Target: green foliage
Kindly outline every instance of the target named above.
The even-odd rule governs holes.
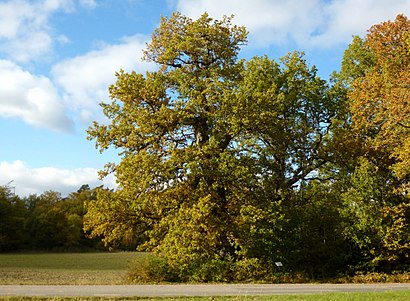
[[[231,273],[232,273],[230,266],[233,263],[223,260],[213,259],[202,264],[198,267],[192,267],[192,275],[187,279],[194,282],[230,282],[234,280]]]
[[[303,53],[293,52],[276,61],[264,56],[243,60],[237,58],[241,47],[248,42],[246,28],[233,25],[231,16],[216,21],[205,14],[195,21],[175,12],[170,18],[162,18],[144,54],[144,59],[156,63],[158,70],[144,74],[119,70],[116,83],[109,88],[111,103],[100,104],[110,124],[95,123],[88,130],[88,138],[95,140],[100,152],[112,147],[119,149],[122,160],[117,164],[108,163],[100,176],[115,173],[120,188],[115,191],[84,186],[64,199],[58,192],[49,191],[22,199],[12,193],[8,187],[0,187],[0,252],[12,251],[20,248],[66,250],[101,247],[100,240],[111,249],[146,250],[155,252],[131,267],[129,278],[139,282],[186,281],[201,282],[258,281],[288,279],[324,279],[341,274],[353,275],[358,272],[401,272],[410,270],[409,93],[409,77],[410,21],[400,14],[395,20],[373,26],[365,38],[355,37],[345,52],[340,72],[333,74],[330,84],[317,76],[317,70],[305,61]],[[284,265],[279,268],[274,264],[279,261]]]
[[[153,254],[147,254],[143,256],[138,258],[137,258],[130,263],[128,268],[127,279],[129,282],[136,283],[149,283],[172,282],[176,282],[180,280],[178,276],[173,272],[168,263],[166,259],[160,256]]]
[[[312,279],[317,278],[321,279],[332,277],[345,270],[347,263],[352,255],[352,244],[349,244],[343,235],[343,223],[347,220],[339,213],[343,205],[339,196],[339,192],[334,190],[328,182],[311,181],[301,186],[298,194],[294,196],[292,203],[285,207],[285,221],[283,224],[283,240],[282,244],[283,254],[286,254],[282,260],[287,271],[303,273]]]
[[[101,248],[100,240],[89,240],[83,231],[83,217],[86,212],[84,205],[85,201],[90,201],[96,198],[96,189],[90,189],[88,185],[84,185],[81,189],[65,198],[61,197],[60,193],[52,191],[47,191],[40,195],[31,195],[25,198],[21,198],[11,192],[9,188],[0,186],[0,252],[22,250],[26,249],[35,250],[53,249],[54,250],[80,250]]]
[[[403,269],[410,264],[408,256],[410,243],[409,230],[409,206],[404,196],[396,193],[394,187],[395,183],[392,179],[391,175],[382,172],[373,164],[367,160],[362,158],[357,167],[350,180],[349,187],[341,196],[345,203],[342,210],[348,222],[345,226],[344,230],[344,234],[355,242],[358,247],[362,250],[363,255],[367,258],[371,268],[384,271],[390,271],[393,269]]]
[[[236,61],[238,46],[246,41],[246,34],[243,28],[231,26],[229,18],[213,22],[206,14],[194,22],[177,14],[168,20],[163,19],[160,29],[155,32],[146,54],[147,58],[160,64],[161,71],[142,75],[134,73],[119,72],[117,84],[109,89],[114,102],[110,105],[104,105],[104,112],[113,121],[109,126],[95,124],[89,131],[90,137],[97,139],[97,144],[103,149],[111,145],[122,148],[124,157],[119,166],[114,166],[120,188],[113,198],[118,206],[134,217],[133,222],[146,224],[151,240],[147,246],[167,255],[172,265],[179,265],[182,270],[191,261],[203,262],[214,256],[220,250],[228,254],[233,254],[232,224],[227,225],[236,201],[234,190],[238,186],[247,182],[239,180],[249,175],[244,173],[236,184],[231,184],[234,180],[230,172],[236,169],[247,172],[248,167],[233,149],[234,130],[224,115],[232,100],[223,94],[229,94],[243,65]],[[100,214],[87,214],[93,235],[105,234],[107,243],[118,240],[124,233],[124,229],[130,229],[128,218],[123,219],[119,216],[109,223],[101,224],[96,220],[112,214],[102,210]],[[112,224],[119,231],[108,231]],[[186,229],[179,226],[185,223]]]
[[[39,196],[31,196],[29,199],[29,218],[27,222],[27,233],[30,244],[36,243],[41,248],[48,248],[62,246],[64,242],[62,241],[66,237],[67,229],[65,223],[65,216],[61,207],[57,205],[62,199],[60,194],[52,191],[48,191]]]
[[[95,124],[88,129],[89,139],[95,139],[100,151],[112,146],[121,149],[123,157],[118,165],[108,164],[104,174],[115,172],[120,187],[116,192],[100,192],[96,201],[88,203],[85,227],[92,237],[103,236],[105,244],[114,246],[128,235],[145,230],[149,240],[140,248],[155,251],[163,257],[175,272],[202,281],[226,280],[233,277],[217,271],[229,270],[226,266],[236,262],[261,258],[271,267],[278,258],[283,258],[288,251],[283,245],[280,228],[284,213],[280,206],[290,206],[299,182],[306,179],[328,162],[328,156],[325,151],[330,139],[331,121],[338,111],[338,99],[332,98],[329,86],[316,75],[316,69],[308,66],[300,53],[289,54],[278,63],[265,57],[257,57],[247,62],[236,59],[240,46],[246,42],[246,29],[231,25],[231,17],[213,21],[206,13],[195,21],[175,13],[170,19],[163,18],[145,52],[145,58],[158,64],[159,71],[144,74],[118,72],[116,85],[110,86],[111,104],[102,104],[105,114],[112,122],[108,125]]]
[[[338,282],[345,283],[347,282],[352,283],[410,283],[410,273],[384,273],[366,272],[368,273],[359,272],[352,276],[347,279],[338,279]]]
[[[404,15],[398,15],[395,20],[372,26],[364,39],[355,38],[345,53],[339,79],[346,82],[349,105],[350,122],[343,136],[346,141],[354,142],[357,146],[346,150],[345,158],[349,157],[349,164],[345,166],[344,188],[341,194],[344,204],[341,211],[348,221],[344,230],[346,237],[352,239],[360,250],[364,269],[372,269],[386,271],[407,269],[409,265],[409,227],[410,223],[408,189],[409,185],[408,166],[408,151],[409,129],[406,125],[408,121],[408,107],[409,38],[410,22]]]
[[[102,238],[102,242],[114,249],[118,249],[135,250],[136,246],[145,241],[145,237],[144,233],[147,229],[133,208],[129,198],[125,195],[115,194],[109,190],[99,189],[95,199],[87,199],[84,204],[87,209],[84,219],[83,229],[87,233],[89,237],[96,238]]]
[[[23,241],[24,226],[24,222],[26,214],[26,209],[23,202],[19,198],[13,194],[9,188],[7,187],[0,186],[0,252],[9,251],[13,251],[19,248]]]
[[[368,144],[378,132],[361,131],[357,124],[359,113],[373,107],[366,103],[370,94],[356,93],[371,73],[390,65],[405,73],[396,63],[405,49],[388,36],[387,27],[401,33],[399,25],[374,27],[366,39],[355,37],[345,54],[340,72],[334,74],[331,85],[317,76],[317,70],[305,61],[302,53],[294,52],[276,62],[266,56],[243,60],[238,59],[239,48],[246,43],[246,29],[233,25],[230,17],[214,20],[205,14],[195,21],[177,13],[162,19],[145,51],[145,59],[158,65],[157,71],[141,74],[119,70],[116,83],[109,88],[112,102],[102,104],[103,111],[110,121],[108,125],[95,122],[88,130],[88,139],[94,139],[101,152],[112,146],[121,150],[121,163],[109,163],[101,174],[115,173],[120,187],[115,192],[101,190],[96,199],[87,203],[85,228],[91,237],[102,237],[107,246],[116,247],[123,244],[155,252],[159,257],[146,263],[147,279],[164,269],[180,280],[201,281],[224,281],[256,279],[276,273],[275,261],[284,262],[283,273],[297,273],[314,278],[327,278],[342,272],[358,270],[360,266],[368,268],[391,269],[408,264],[408,178],[403,175],[407,154],[400,145],[400,155],[385,144]],[[385,135],[393,146],[404,140],[394,135]],[[389,41],[392,49],[383,50],[379,41]],[[389,53],[387,63],[381,60],[380,53]],[[402,84],[407,81],[400,77],[392,81]],[[260,273],[252,272],[252,266],[262,268]],[[406,124],[397,133],[407,133]],[[400,17],[397,22],[404,25],[406,18]],[[397,103],[397,96],[386,93],[383,97],[392,96]],[[401,163],[399,178],[397,162]],[[398,115],[405,122],[407,116]]]
[[[231,264],[232,274],[232,280],[240,282],[253,282],[258,281],[271,282],[274,274],[280,274],[281,271],[275,270],[277,271],[272,271],[272,267],[268,266],[262,259],[256,258],[246,258]]]
[[[352,42],[345,51],[344,54],[341,65],[341,70],[335,75],[339,83],[341,83],[349,89],[352,85],[353,81],[361,77],[365,76],[368,71],[375,65],[376,59],[374,55],[369,48],[365,45],[365,41],[358,36],[354,36]]]
[[[59,193],[51,191],[46,192],[39,196],[31,195],[25,200],[28,207],[28,216],[25,230],[27,237],[27,243],[29,248],[51,249],[72,249],[92,246],[92,243],[86,239],[82,229],[83,227],[83,218],[85,211],[83,204],[85,200],[95,198],[95,192],[89,189],[74,193],[64,200]]]
[[[150,253],[133,261],[129,266],[129,270],[126,278],[133,283],[149,283],[172,282],[240,282],[265,281],[272,281],[272,270],[268,267],[260,260],[256,258],[242,260],[234,262],[226,260],[218,260],[216,259],[205,262],[199,266],[192,264],[183,271],[176,269],[170,265],[165,257]]]

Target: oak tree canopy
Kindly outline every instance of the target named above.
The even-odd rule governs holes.
[[[162,19],[145,51],[144,58],[156,64],[157,70],[144,73],[118,71],[116,83],[108,89],[113,102],[101,104],[110,124],[95,123],[88,129],[88,139],[94,139],[101,152],[112,146],[120,150],[121,160],[119,164],[108,164],[102,174],[115,173],[119,186],[116,191],[101,190],[96,200],[89,202],[84,228],[94,236],[102,236],[108,246],[127,240],[137,242],[140,249],[153,251],[160,255],[180,279],[205,280],[211,274],[225,280],[242,278],[239,271],[275,270],[275,261],[281,261],[294,270],[304,264],[313,272],[315,262],[329,262],[320,270],[323,274],[344,262],[343,249],[359,243],[358,228],[343,230],[342,224],[360,211],[345,204],[369,204],[368,190],[375,187],[372,182],[361,190],[351,189],[361,172],[380,178],[387,179],[366,163],[373,151],[383,150],[389,165],[400,178],[408,176],[409,125],[408,98],[409,47],[408,20],[401,16],[394,22],[372,27],[366,40],[356,38],[346,53],[336,84],[330,84],[318,76],[316,68],[308,65],[302,53],[291,53],[276,61],[264,56],[245,60],[238,57],[241,47],[247,44],[247,30],[243,27],[234,25],[230,16],[215,21],[205,13],[196,21],[175,12],[171,17]],[[358,133],[353,140],[341,138],[343,132]],[[345,150],[360,141],[355,152]],[[349,168],[341,167],[340,162],[352,162]],[[358,136],[365,137],[370,144],[366,145]]]

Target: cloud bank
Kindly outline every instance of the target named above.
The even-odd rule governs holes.
[[[69,132],[73,130],[74,125],[67,115],[57,90],[52,82],[47,77],[39,75],[34,75],[12,62],[5,60],[0,60],[0,116],[6,117],[19,118],[29,124],[37,127],[48,128],[61,132]]]
[[[108,100],[108,86],[115,83],[115,73],[121,69],[128,71],[134,70],[138,72],[144,72],[150,68],[150,64],[141,61],[142,54],[147,38],[141,35],[123,38],[119,43],[105,45],[96,50],[91,51],[83,55],[68,59],[53,66],[52,69],[52,77],[53,81],[63,92],[64,98],[66,105],[79,111],[82,121],[88,123],[94,118],[93,114],[99,110],[98,103]]]
[[[108,86],[115,81],[115,74],[120,68],[140,72],[153,69],[152,65],[140,61],[147,37],[139,34],[123,38],[116,43],[107,44],[83,54],[58,62],[50,66],[50,75],[41,75],[23,65],[33,60],[48,55],[59,41],[69,40],[63,33],[52,27],[51,18],[57,13],[71,13],[77,9],[98,9],[98,2],[94,0],[44,0],[40,1],[12,0],[0,3],[0,50],[6,57],[0,61],[0,78],[7,81],[0,82],[0,116],[18,118],[31,125],[63,132],[73,131],[74,123],[89,124],[91,120],[100,119],[101,112],[98,103],[108,100]],[[220,18],[224,15],[235,15],[234,21],[238,24],[246,26],[250,32],[250,45],[254,47],[285,44],[291,42],[296,43],[301,50],[310,47],[321,49],[329,49],[349,42],[353,34],[362,34],[372,25],[395,17],[399,13],[410,14],[410,0],[385,1],[381,0],[335,0],[331,1],[319,0],[302,1],[298,0],[255,0],[251,1],[243,0],[180,0],[175,2],[175,8],[190,17],[196,18],[206,11],[215,18]]]
[[[62,169],[54,167],[49,167],[31,168],[26,163],[19,160],[11,162],[4,161],[0,162],[0,184],[1,186],[5,185],[11,181],[14,181],[9,185],[15,188],[15,193],[22,197],[32,194],[41,194],[46,191],[51,190],[59,192],[64,196],[76,191],[84,184],[89,184],[91,188],[104,185],[104,187],[112,189],[116,188],[116,184],[114,175],[107,176],[102,182],[98,178],[98,170],[93,168]]]
[[[108,85],[115,83],[115,72],[121,69],[128,71],[135,70],[140,73],[153,68],[152,64],[141,61],[142,51],[145,47],[146,37],[138,35],[124,38],[118,44],[109,44],[87,53],[58,63],[51,67],[51,77],[33,74],[26,70],[21,66],[9,60],[0,60],[0,116],[19,118],[28,124],[61,132],[71,132],[74,128],[74,123],[68,115],[78,116],[74,120],[88,124],[93,120],[98,118],[100,112],[99,103],[108,100]]]
[[[314,0],[305,1],[295,0],[255,0],[251,1],[241,0],[227,0],[223,1],[215,0],[178,0],[177,5],[178,11],[193,18],[199,17],[203,12],[207,12],[213,17],[218,19],[225,15],[234,15],[236,24],[246,26],[250,33],[250,40],[258,45],[283,44],[290,40],[303,48],[312,47],[326,49],[351,42],[352,35],[363,35],[369,27],[380,22],[394,19],[396,15],[402,13],[410,15],[410,0],[397,0],[393,1],[377,0]]]
[[[64,12],[66,13],[74,11],[77,7],[95,8],[97,4],[95,0],[81,0],[77,1],[71,0],[46,0],[38,1],[16,0],[12,0],[4,2],[0,2],[0,51],[7,55],[10,60],[21,63],[25,63],[45,55],[52,51],[54,44],[59,41],[65,40],[64,36],[58,35],[50,23],[50,17],[57,12]]]

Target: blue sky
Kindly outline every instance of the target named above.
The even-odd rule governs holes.
[[[104,121],[98,103],[108,100],[107,87],[115,81],[114,73],[121,68],[141,72],[154,69],[152,65],[141,61],[141,53],[152,32],[158,25],[161,16],[169,16],[176,10],[195,19],[205,11],[215,18],[233,14],[237,24],[246,26],[250,33],[248,45],[244,47],[240,55],[246,58],[265,54],[276,59],[293,50],[304,51],[309,64],[317,66],[320,75],[325,78],[334,70],[338,70],[342,56],[353,35],[364,35],[371,25],[394,19],[400,12],[410,17],[410,0],[181,0],[10,0],[0,2],[0,134],[2,142],[0,146],[0,186],[11,182],[17,194],[25,196],[31,193],[39,194],[48,190],[58,191],[65,195],[76,190],[82,185],[116,187],[113,175],[100,182],[96,173],[109,161],[119,161],[114,150],[101,154],[94,148],[94,142],[86,140],[85,131],[93,120]]]

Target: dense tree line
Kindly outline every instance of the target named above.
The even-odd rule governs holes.
[[[2,229],[0,239],[14,246],[22,241],[29,246],[31,238],[44,247],[51,236],[54,242],[66,246],[84,242],[80,224],[88,236],[103,242],[109,248],[127,247],[154,252],[158,256],[150,263],[153,270],[160,268],[166,280],[222,281],[264,279],[279,272],[299,273],[316,279],[360,272],[410,272],[410,21],[404,16],[373,26],[365,37],[355,37],[345,52],[339,72],[335,72],[329,81],[320,78],[315,67],[309,66],[302,53],[294,52],[277,61],[265,56],[244,60],[238,58],[240,47],[247,43],[247,29],[232,24],[232,17],[214,20],[205,14],[195,21],[177,13],[168,18],[163,18],[145,52],[145,59],[157,64],[158,70],[144,74],[121,71],[117,72],[117,82],[109,88],[112,102],[101,104],[110,124],[94,123],[87,133],[101,151],[113,146],[120,150],[121,160],[118,164],[108,163],[102,174],[115,173],[119,186],[116,191],[102,189],[80,191],[61,201],[54,192],[23,200],[4,192],[7,202],[2,201],[2,212],[16,212],[1,221],[9,226]],[[57,226],[60,230],[51,234]]]
[[[70,194],[63,198],[60,193],[52,191],[45,192],[40,195],[30,195],[27,197],[21,198],[13,193],[9,187],[5,186],[0,187],[0,252],[25,251],[35,250],[68,251],[95,250],[101,250],[105,249],[101,243],[101,239],[89,239],[83,229],[83,218],[86,212],[85,203],[96,199],[96,189],[92,189],[87,185],[83,185],[78,191]]]

